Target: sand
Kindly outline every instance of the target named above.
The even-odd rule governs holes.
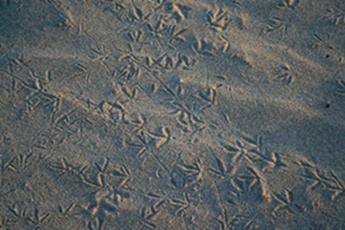
[[[0,229],[301,229],[345,229],[345,2],[341,0],[123,0],[0,0]]]

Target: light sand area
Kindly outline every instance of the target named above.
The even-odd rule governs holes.
[[[345,229],[345,2],[340,0],[62,0],[0,0],[0,229],[246,229]]]

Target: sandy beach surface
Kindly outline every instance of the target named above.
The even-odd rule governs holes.
[[[0,0],[0,229],[20,230],[25,229],[173,229],[345,229],[345,0],[53,0]]]

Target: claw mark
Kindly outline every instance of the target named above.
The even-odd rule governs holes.
[[[278,6],[284,8],[288,8],[293,10],[298,6],[299,2],[299,0],[281,0],[281,1]]]
[[[331,20],[335,26],[339,26],[341,24],[345,25],[345,9],[343,9],[339,7],[333,7],[335,8],[328,9],[328,16],[327,14],[326,19]]]
[[[282,18],[277,17],[273,17],[269,19],[269,22],[267,26],[267,31],[268,33],[275,32],[279,32],[281,36],[286,35],[288,30],[289,24],[282,19]]]
[[[333,50],[336,48],[331,44],[330,39],[331,41],[331,35],[329,34],[325,35],[327,36],[322,37],[316,34],[313,34],[313,37],[316,42],[312,47],[313,48],[323,47]]]
[[[291,73],[292,72],[290,66],[285,64],[283,65],[281,65],[280,68],[279,73],[275,76],[275,80],[276,79],[282,82],[287,86],[288,86],[294,82],[294,78]]]
[[[341,79],[340,78],[337,82],[338,86],[338,89],[337,94],[341,96],[345,96],[345,81]]]
[[[214,12],[209,12],[208,15],[208,22],[216,31],[221,32],[226,30],[228,26],[231,21],[230,14],[229,16],[228,12],[224,11],[221,9],[217,8]]]

